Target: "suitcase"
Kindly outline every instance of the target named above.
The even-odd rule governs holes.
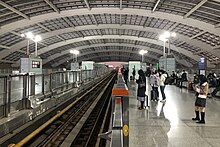
[[[155,90],[151,90],[151,100],[156,100],[156,91]]]

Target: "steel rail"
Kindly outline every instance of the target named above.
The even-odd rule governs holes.
[[[20,147],[25,145],[26,144],[32,139],[36,136],[46,128],[50,125],[56,120],[60,117],[65,113],[79,101],[86,95],[91,92],[91,91],[97,87],[96,85],[95,87],[93,87],[88,91],[81,96],[82,97],[76,98],[76,100],[69,105],[61,111],[60,111],[54,116],[45,123],[38,128],[34,131],[19,142],[16,144],[10,144],[9,147]],[[97,85],[101,84],[104,80],[108,78],[107,76],[106,78],[105,78],[98,83]]]
[[[95,122],[90,134],[87,141],[85,146],[87,146],[85,147],[89,146],[89,144],[91,140],[92,136],[93,138],[93,133],[96,128],[98,122],[102,113],[102,112],[105,107],[105,103],[107,102],[107,98],[103,103],[104,104],[100,110],[100,113],[99,111],[98,116]],[[108,108],[109,104],[109,102],[107,106]],[[110,103],[111,98],[109,101]],[[107,109],[106,109],[107,111],[109,110]],[[103,126],[102,124],[101,127]],[[104,116],[106,116],[105,114]]]
[[[55,130],[54,129],[54,133],[53,133],[48,137],[46,138],[50,138],[46,140],[42,142],[41,142],[39,146],[45,147],[43,146],[48,146],[48,144],[53,144],[58,139],[60,135],[62,135],[66,129],[68,129],[70,122],[71,121],[72,121],[74,117],[75,119],[77,114],[77,117],[82,117],[82,116],[84,113],[80,111],[86,111],[88,108],[93,102],[95,98],[96,93],[91,94],[94,96],[90,96],[91,98],[92,99],[87,99],[87,102],[86,100],[82,106],[80,106],[80,107],[72,116],[72,114],[66,119],[64,123]],[[98,93],[103,89],[99,89],[95,92]],[[103,82],[102,84],[104,85]],[[98,88],[97,86],[96,88]],[[82,113],[79,113],[80,112]]]
[[[96,119],[91,131],[87,141],[86,142],[85,146],[87,146],[85,147],[89,146],[89,144],[91,140],[92,136],[93,138],[93,133],[95,130],[100,119],[100,117],[104,108],[107,107],[105,105],[107,101],[107,99],[105,99],[105,102],[104,100],[103,105],[98,113],[97,119]]]
[[[103,122],[99,132],[99,134],[103,133],[104,129],[105,129],[105,125],[108,120],[108,117],[106,117],[110,114],[108,114],[111,109],[110,105],[111,106],[112,99],[109,99],[109,104],[108,102],[107,110],[105,114]],[[102,139],[98,138],[96,143],[95,146],[95,147],[99,147],[101,141],[100,140]]]
[[[87,119],[85,123],[78,134],[77,135],[77,136],[72,143],[71,146],[89,146],[89,147],[94,145],[96,144],[94,141],[94,137],[97,136],[100,131],[102,124],[100,124],[101,121],[105,115],[102,113],[106,113],[103,111],[106,110],[107,107],[109,103],[107,102],[109,102],[106,97],[110,97],[111,92],[112,91],[106,88],[104,94],[97,104],[93,111]],[[109,81],[112,82],[112,81],[113,80]],[[96,140],[97,142],[97,139]]]

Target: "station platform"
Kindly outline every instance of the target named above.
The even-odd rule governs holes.
[[[192,117],[194,117],[194,93],[185,89],[181,89],[175,86],[171,85],[166,85],[165,92],[167,99],[166,103],[164,104],[158,101],[150,101],[150,106],[148,109],[140,110],[138,108],[138,104],[136,96],[136,88],[134,84],[129,84],[129,147],[218,147],[220,143],[220,115],[219,111],[220,105],[220,101],[215,99],[207,99],[206,116],[206,124],[198,124],[191,120]],[[151,88],[147,80],[146,94],[149,95]],[[160,99],[162,99],[161,94],[160,95]]]

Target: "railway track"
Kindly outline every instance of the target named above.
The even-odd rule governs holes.
[[[105,115],[111,94],[111,90],[113,86],[114,82],[115,74],[112,74],[98,84],[88,92],[84,93],[81,97],[78,98],[72,103],[63,110],[61,111],[55,116],[48,121],[39,128],[26,137],[18,143],[10,146],[32,146],[37,147],[35,146],[48,147],[57,147],[62,145],[62,144],[75,127],[77,126],[82,118],[84,119],[83,125],[81,121],[81,128],[78,132],[73,139],[73,142],[68,146],[81,147],[88,146],[90,147],[95,146],[98,134],[102,125],[102,121]],[[87,111],[91,111],[87,115],[85,120],[85,114],[89,112]]]

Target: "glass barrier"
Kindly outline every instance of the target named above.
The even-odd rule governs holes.
[[[17,111],[22,109],[22,100],[24,96],[24,91],[25,93],[24,86],[25,85],[24,81],[26,77],[25,75],[23,76],[10,76],[8,79],[8,86],[7,97],[8,95],[7,100],[8,105],[9,103],[10,108],[9,112],[12,112]]]
[[[43,87],[44,85],[43,90],[43,94],[49,93],[51,91],[50,88],[50,75],[46,74],[47,75],[43,75]]]
[[[35,95],[38,95],[43,94],[43,77],[42,79],[43,75],[36,75],[35,78],[35,83],[32,84],[35,84]]]
[[[44,95],[53,93],[50,93],[56,91],[57,93],[65,91],[70,89],[74,87],[78,87],[82,81],[87,81],[91,80],[96,77],[98,77],[104,74],[108,70],[104,69],[102,70],[98,69],[96,70],[89,70],[58,72],[53,73],[49,74],[33,75],[15,75],[1,76],[0,79],[0,117],[8,116],[8,114],[18,111],[22,109],[26,109],[27,105],[26,100],[29,99],[35,101],[43,100],[44,99]]]

